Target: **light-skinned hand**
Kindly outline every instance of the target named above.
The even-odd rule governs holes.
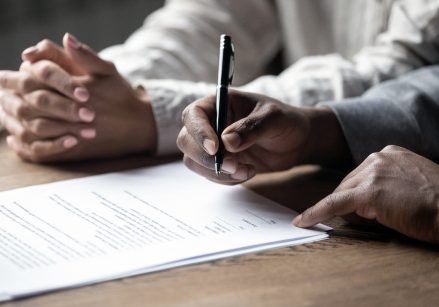
[[[70,33],[64,36],[64,49],[50,42],[46,41],[24,51],[23,56],[24,62],[19,72],[0,72],[1,88],[0,95],[0,121],[11,134],[7,139],[8,145],[23,159],[36,162],[46,162],[118,156],[129,153],[143,151],[154,151],[156,140],[155,126],[151,106],[146,102],[147,96],[145,92],[137,92],[120,76],[112,63],[102,60],[87,46],[79,42]]]
[[[380,152],[372,154],[346,177],[333,193],[295,218],[293,222],[298,227],[308,227],[329,220],[336,216],[344,216],[350,214],[355,214],[366,219],[375,220],[381,224],[413,238],[429,242],[439,243],[439,165],[406,149],[396,146],[388,146]]]
[[[214,155],[218,149],[219,141],[212,125],[215,114],[215,97],[211,96],[199,100],[188,106],[184,111],[182,117],[183,127],[177,140],[177,145],[184,154],[184,161],[187,167],[199,174],[213,181],[224,184],[235,184],[243,182],[251,178],[257,173],[284,170],[301,163],[331,161],[332,157],[337,157],[342,160],[346,153],[341,154],[337,151],[346,150],[345,142],[334,114],[328,108],[296,108],[285,104],[266,96],[235,91],[230,91],[229,95],[228,126],[222,134],[222,139],[227,150],[222,167],[223,171],[218,177],[214,170]],[[324,135],[320,136],[321,128],[325,128]]]

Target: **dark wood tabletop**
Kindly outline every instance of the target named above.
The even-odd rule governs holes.
[[[163,271],[19,300],[1,305],[14,307],[23,306],[35,307],[74,306],[122,306],[126,307],[141,306],[338,306],[439,306],[439,247],[414,241],[392,231],[384,229],[353,227],[337,218],[327,224],[334,228],[327,240],[287,248],[283,248]],[[23,162],[8,149],[2,135],[0,143],[0,187],[2,191],[25,186],[156,164],[174,160],[179,157],[155,158],[140,155],[114,160],[80,162],[54,165],[40,165]],[[280,173],[260,175],[245,185],[253,190],[286,206],[301,211],[331,192],[342,178],[342,174],[314,166],[304,166]]]

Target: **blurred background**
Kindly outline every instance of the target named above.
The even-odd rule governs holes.
[[[65,32],[70,32],[98,51],[108,46],[123,42],[133,31],[141,26],[146,16],[153,11],[163,5],[164,0],[0,0],[0,70],[9,69],[16,70],[21,62],[20,54],[26,48],[47,37],[57,43],[61,43],[61,39]]]

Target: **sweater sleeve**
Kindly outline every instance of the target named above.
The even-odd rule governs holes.
[[[378,36],[372,45],[364,47],[351,59],[346,58],[338,54],[332,54],[303,57],[286,70],[278,77],[262,77],[249,84],[246,88],[253,91],[269,94],[290,104],[305,106],[312,106],[320,102],[360,96],[370,88],[384,81],[397,78],[407,73],[422,67],[439,63],[439,0],[402,0],[393,2],[386,30]]]
[[[209,82],[214,82],[217,74],[219,37],[223,32],[233,36],[235,47],[239,52],[236,61],[236,74],[234,79],[236,84],[242,84],[248,82],[261,74],[280,48],[280,34],[275,7],[269,0],[168,0],[164,6],[149,16],[145,21],[142,27],[132,34],[124,44],[111,47],[101,52],[101,56],[114,62],[122,75],[133,83],[139,80],[156,79],[170,79]]]
[[[386,82],[373,88],[366,93],[362,97],[327,103],[330,108],[334,111],[340,123],[350,149],[356,163],[360,164],[369,154],[379,151],[387,145],[398,145],[409,149],[432,160],[439,161],[439,66],[432,66],[409,74],[396,80]]]

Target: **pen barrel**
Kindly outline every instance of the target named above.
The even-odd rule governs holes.
[[[217,152],[215,155],[215,169],[218,175],[220,173],[220,169],[223,162],[225,149],[222,141],[221,136],[227,124],[228,96],[228,87],[232,80],[233,76],[234,54],[233,45],[230,36],[223,34],[221,36],[220,43],[218,73],[218,81],[216,97],[216,117],[215,128],[219,142],[219,147]]]
[[[218,81],[218,85],[229,85],[231,82],[231,75],[233,72],[233,60],[234,54],[233,47],[230,36],[222,35],[220,41],[219,60]]]
[[[217,115],[216,117],[215,128],[219,142],[219,148],[217,153],[215,156],[215,163],[222,163],[223,158],[224,154],[224,145],[222,141],[221,136],[223,132],[227,125],[227,120],[228,98],[228,86],[217,86],[216,105],[216,109]]]

